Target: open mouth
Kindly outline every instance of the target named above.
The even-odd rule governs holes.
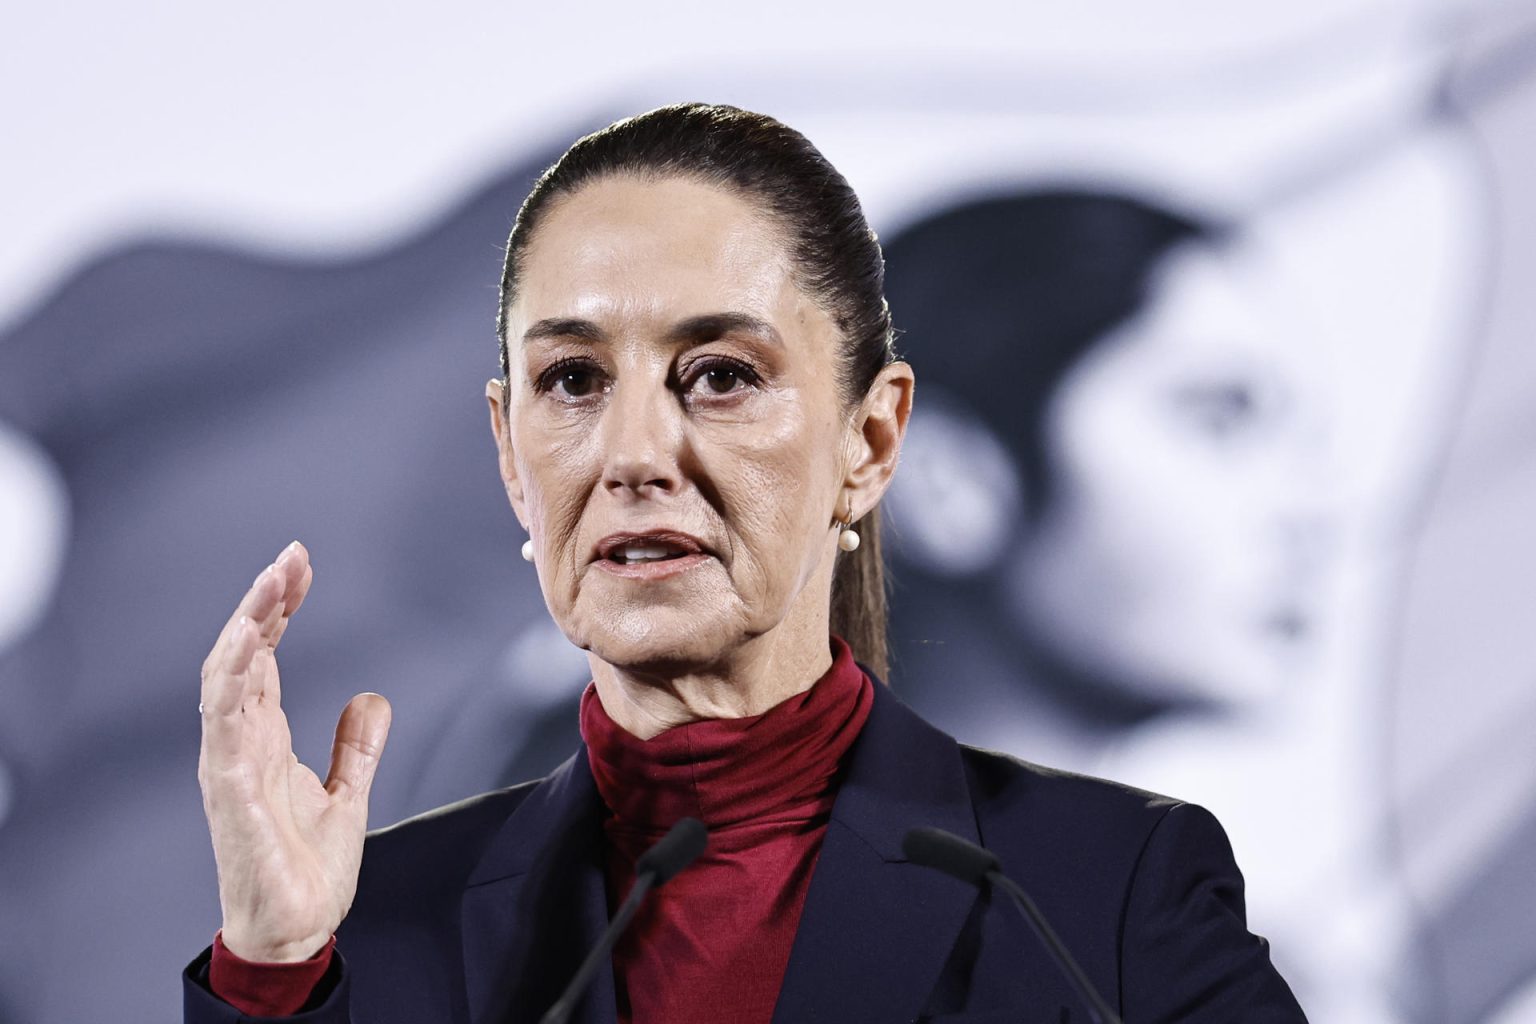
[[[609,552],[608,559],[619,564],[631,564],[673,560],[695,552],[686,551],[664,545],[652,544],[629,544]]]
[[[670,530],[648,530],[644,532],[612,534],[599,543],[594,554],[599,559],[613,565],[630,566],[678,560],[704,553],[702,545],[697,539],[686,533]]]

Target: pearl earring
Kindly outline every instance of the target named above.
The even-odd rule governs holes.
[[[852,529],[852,520],[851,515],[849,519],[841,523],[841,528],[838,539],[838,546],[842,551],[851,553],[859,547],[861,539],[858,533]]]
[[[533,540],[530,538],[521,545],[521,557],[528,562],[533,562],[535,554]]]

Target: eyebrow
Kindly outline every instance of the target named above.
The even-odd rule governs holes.
[[[607,341],[607,335],[593,322],[578,318],[545,318],[534,323],[523,334],[523,342],[546,339],[578,339],[597,343]]]
[[[774,326],[766,320],[742,312],[720,312],[691,317],[680,321],[665,333],[668,341],[688,346],[702,344],[732,334],[750,334],[777,346],[783,346],[783,338]],[[523,342],[550,339],[580,340],[595,344],[607,343],[610,337],[594,322],[582,318],[556,317],[542,319],[531,325],[523,334]]]

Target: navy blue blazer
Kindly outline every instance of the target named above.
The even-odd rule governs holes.
[[[1026,887],[1105,998],[1129,1024],[1293,1024],[1306,1018],[1270,961],[1266,942],[1246,929],[1242,879],[1223,831],[1212,815],[1197,806],[959,745],[878,685],[870,717],[853,747],[824,838],[775,1011],[774,1024],[934,1022],[1078,1024],[1092,1019],[1021,917],[1000,899],[904,859],[901,839],[913,825],[935,825],[986,846],[1000,856],[1007,872]],[[607,922],[600,803],[583,749],[543,780],[483,795],[373,833],[367,840],[355,904],[338,933],[337,956],[312,1008],[290,1020],[334,1024],[520,1024],[540,1019]],[[206,991],[207,951],[184,976],[186,1024],[249,1021]],[[606,966],[575,1015],[582,1024],[614,1024],[614,976]]]

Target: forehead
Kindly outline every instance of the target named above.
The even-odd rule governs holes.
[[[791,278],[786,245],[774,221],[749,202],[722,188],[683,178],[645,179],[625,176],[600,179],[559,200],[545,213],[526,250],[512,320],[524,325],[549,316],[578,317],[601,323],[617,319],[658,318],[670,321],[703,313],[739,311],[773,321],[797,316],[801,298]]]
[[[1285,349],[1281,311],[1274,308],[1269,288],[1241,252],[1196,241],[1182,244],[1165,255],[1151,273],[1142,307],[1086,352],[1081,365],[1103,369],[1112,363],[1124,374],[1143,377],[1148,382],[1161,375],[1180,373],[1192,367],[1237,365],[1260,356],[1271,359]]]

